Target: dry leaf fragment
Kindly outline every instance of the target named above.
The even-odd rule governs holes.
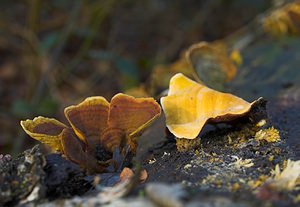
[[[146,170],[145,169],[141,171],[140,174],[140,182],[143,183],[147,180],[148,176],[148,174]]]
[[[126,180],[130,179],[134,176],[134,172],[130,169],[131,168],[125,167],[120,174],[120,182],[124,182]],[[148,174],[146,170],[142,170],[140,173],[140,177],[139,179],[141,183],[145,182],[148,177]]]
[[[162,107],[166,116],[166,123],[169,130],[178,138],[182,138],[193,139],[197,137],[206,122],[219,122],[230,121],[239,117],[243,116],[248,113],[255,102],[249,103],[242,99],[231,94],[219,92],[209,88],[201,84],[191,80],[184,76],[183,74],[179,73],[171,78],[168,96],[161,98]]]
[[[278,164],[277,164],[273,173],[273,178],[266,182],[270,182],[271,185],[279,189],[286,190],[292,190],[298,185],[300,185],[300,160],[295,161],[289,160],[287,160],[286,167],[281,171]]]
[[[126,167],[125,167],[120,174],[120,182],[123,182],[124,181],[132,178],[134,174],[132,170],[130,168]]]
[[[266,200],[274,200],[272,201],[280,200],[281,192],[284,191],[291,191],[297,189],[297,188],[300,184],[300,160],[295,161],[289,160],[287,160],[286,165],[281,171],[280,168],[278,164],[276,165],[271,177],[267,179],[265,183],[257,189],[256,195],[259,199]]]

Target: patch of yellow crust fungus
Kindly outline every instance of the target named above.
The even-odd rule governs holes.
[[[264,141],[262,140],[269,142],[269,143],[273,142],[277,142],[280,141],[280,135],[278,130],[273,127],[269,127],[271,128],[263,129],[262,129],[257,132],[256,133],[254,137],[256,141]]]
[[[182,139],[176,138],[176,142],[177,150],[180,152],[185,152],[198,148],[200,145],[200,139]]]
[[[238,147],[246,142],[251,138],[259,131],[260,127],[255,126],[251,124],[244,124],[246,125],[242,126],[241,130],[229,132],[227,135],[228,144],[231,145],[235,146],[233,147]]]

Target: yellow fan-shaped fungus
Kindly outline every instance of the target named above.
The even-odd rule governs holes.
[[[178,138],[182,138],[193,139],[197,137],[206,122],[217,122],[230,121],[238,117],[245,115],[251,108],[254,102],[250,103],[242,99],[231,94],[219,92],[209,88],[190,79],[179,73],[172,77],[170,81],[168,96],[161,98],[161,104],[166,116],[166,123],[169,130]]]

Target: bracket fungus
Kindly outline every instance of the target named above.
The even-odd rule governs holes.
[[[231,121],[248,113],[256,101],[250,103],[240,98],[228,93],[224,93],[216,91],[207,87],[188,78],[182,74],[180,72],[171,78],[169,89],[168,96],[161,98],[161,104],[166,116],[166,124],[171,133],[175,135],[178,138],[193,139],[197,137],[204,126],[208,122],[213,123]]]
[[[49,146],[54,151],[61,152],[70,160],[78,164],[90,172],[104,172],[113,161],[113,157],[118,156],[114,153],[122,153],[124,156],[129,150],[134,153],[136,152],[137,143],[137,139],[143,132],[156,118],[160,116],[161,109],[158,103],[152,98],[137,98],[121,93],[114,96],[109,103],[105,98],[98,96],[86,98],[84,101],[77,105],[65,108],[64,112],[70,126],[64,124],[54,119],[41,117],[37,117],[32,120],[21,121],[21,125],[27,134],[33,138]],[[101,161],[97,160],[95,155],[97,144],[109,155],[102,158]]]
[[[190,47],[185,54],[186,59],[190,64],[195,72],[194,78],[198,81],[204,82],[207,86],[219,89],[223,89],[225,83],[230,81],[236,76],[237,68],[233,60],[237,58],[238,55],[241,55],[235,50],[235,55],[233,59],[228,55],[229,50],[224,42],[220,41],[216,41],[212,43],[203,42],[197,43],[191,46]],[[240,60],[238,60],[241,64],[241,56],[239,56]]]

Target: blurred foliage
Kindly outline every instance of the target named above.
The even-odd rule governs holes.
[[[265,30],[265,31],[269,33],[275,37],[283,37],[289,34],[295,35],[299,34],[300,24],[300,2],[295,2],[286,5],[279,9],[273,12],[267,17],[263,20],[263,26]]]
[[[16,153],[34,143],[29,139],[24,139],[19,123],[20,119],[29,118],[39,115],[55,117],[59,119],[63,118],[62,111],[65,106],[79,102],[88,96],[101,95],[109,99],[115,94],[146,82],[149,78],[154,67],[159,64],[167,64],[175,61],[180,55],[180,51],[199,41],[211,41],[223,38],[247,23],[257,15],[263,12],[271,6],[271,0],[256,0],[252,1],[244,0],[170,0],[163,1],[155,0],[125,0],[119,1],[113,0],[87,1],[53,0],[43,1],[37,0],[9,1],[3,0],[0,4],[1,9],[0,18],[0,147],[1,153],[11,152]]]

